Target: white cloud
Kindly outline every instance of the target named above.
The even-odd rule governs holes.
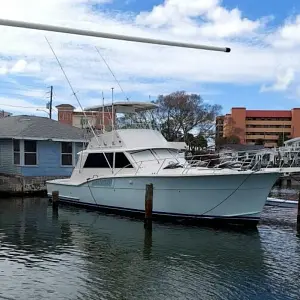
[[[37,89],[34,89],[30,90],[26,90],[19,92],[21,91],[18,91],[19,95],[20,93],[26,97],[29,97],[43,99],[47,99],[45,98],[46,96],[46,91],[44,90]]]
[[[13,66],[10,71],[12,73],[20,73],[24,72],[27,65],[27,62],[25,60],[21,59],[22,60],[18,60]]]
[[[294,48],[298,46],[300,46],[300,14],[293,19],[290,19],[273,34],[269,36],[269,37],[268,41],[274,46],[280,48]]]
[[[94,45],[98,47],[117,77],[129,98],[139,100],[147,100],[149,95],[154,96],[178,90],[191,90],[205,93],[205,83],[255,84],[281,91],[299,82],[300,61],[297,47],[299,38],[298,29],[300,16],[270,33],[264,33],[265,19],[248,19],[238,8],[226,9],[219,0],[196,0],[190,1],[168,0],[149,11],[136,15],[130,12],[110,12],[95,9],[94,4],[101,9],[101,3],[110,1],[82,0],[7,0],[0,3],[0,18],[6,18],[51,24],[137,36],[174,40],[231,47],[233,51],[228,54],[222,53],[149,45],[55,33],[44,32],[0,26],[1,43],[0,52],[1,61],[0,66],[1,79],[13,74],[19,84],[33,86],[40,90],[44,90],[52,84],[56,93],[56,104],[66,102],[78,106],[62,73],[43,36],[47,36],[60,60],[75,90],[78,94],[83,106],[93,105],[101,95],[102,90],[110,98],[111,87],[115,87],[115,91],[120,99],[125,99],[109,71],[95,50]],[[285,71],[276,77],[279,63],[283,65]],[[278,47],[284,43],[289,44],[288,48]],[[97,93],[91,96],[89,92]]]
[[[187,20],[187,18],[200,16],[204,14],[218,5],[219,0],[197,0],[191,1],[171,0],[167,0],[162,4],[158,5],[153,8],[151,12],[144,12],[140,13],[137,17],[137,23],[145,25],[149,25],[155,28],[158,27],[169,24],[177,24],[175,23]]]
[[[9,71],[11,73],[25,73],[25,72],[30,74],[31,73],[37,73],[41,71],[41,68],[39,62],[35,61],[31,62],[28,62],[23,59],[19,59],[21,60],[18,60],[14,63]]]
[[[269,86],[262,86],[261,91],[261,92],[274,91],[286,91],[287,89],[292,83],[295,78],[295,73],[294,69],[290,68],[287,69],[282,71],[279,71],[276,76],[276,82],[273,84]]]
[[[242,17],[241,11],[236,8],[231,10],[226,9],[221,6],[221,0],[195,0],[191,1],[173,0],[165,0],[164,4],[155,6],[151,12],[142,12],[137,17],[138,24],[148,25],[154,28],[168,25],[177,28],[181,29],[183,24],[187,28],[183,28],[182,33],[187,29],[195,34],[200,34],[211,38],[237,36],[248,33],[252,33],[262,25],[260,20],[253,21]],[[199,25],[193,20],[198,17],[205,21]]]
[[[6,66],[0,66],[0,75],[6,75],[8,71]]]
[[[261,26],[262,26],[262,22],[258,20],[252,21],[246,18],[242,18],[241,11],[236,8],[230,11],[222,7],[218,6],[212,10],[207,12],[207,17],[210,23],[204,25],[201,29],[202,33],[207,36],[227,37],[234,36],[239,36],[250,33],[251,34]]]

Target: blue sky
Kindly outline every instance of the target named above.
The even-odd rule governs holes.
[[[134,0],[46,0],[42,3],[38,0],[12,0],[0,2],[0,18],[5,18],[67,26],[139,36],[147,36],[157,38],[232,47],[230,54],[155,46],[40,32],[4,27],[0,27],[2,41],[0,47],[0,108],[15,114],[24,113],[47,115],[38,109],[44,109],[48,100],[49,85],[54,86],[54,105],[69,103],[79,107],[44,38],[46,34],[63,65],[83,107],[101,103],[103,91],[106,101],[110,101],[111,87],[114,87],[115,99],[123,100],[127,97],[132,100],[148,101],[150,94],[152,101],[160,94],[166,94],[177,90],[198,93],[208,102],[223,105],[223,113],[227,113],[232,106],[244,106],[250,109],[289,109],[300,106],[300,2],[295,0],[238,1],[234,0],[167,0],[163,1],[153,0],[138,1]],[[98,47],[120,82],[125,93],[122,93],[112,75],[95,50],[94,46]]]

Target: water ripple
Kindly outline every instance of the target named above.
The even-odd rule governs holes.
[[[270,208],[266,208],[261,224],[256,232],[242,232],[157,224],[153,224],[153,231],[145,231],[141,222],[62,206],[57,214],[53,214],[47,200],[40,199],[10,200],[0,200],[0,299],[142,299],[227,299],[269,299],[273,300],[300,299],[300,284],[298,279],[300,275],[300,241],[295,232],[295,211]]]

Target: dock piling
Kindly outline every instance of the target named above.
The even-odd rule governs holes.
[[[145,217],[144,222],[145,228],[151,228],[152,224],[152,219],[153,201],[153,184],[148,184],[146,185],[145,198]]]
[[[59,192],[57,191],[53,191],[52,194],[52,205],[53,209],[56,209],[58,207],[59,197]]]

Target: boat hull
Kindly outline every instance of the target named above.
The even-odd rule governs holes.
[[[99,178],[79,185],[72,185],[67,181],[47,181],[47,188],[49,197],[53,191],[58,191],[60,201],[82,206],[87,206],[98,209],[107,210],[124,214],[144,215],[145,201],[145,188],[146,184],[152,183],[154,187],[153,196],[153,217],[214,221],[244,224],[257,224],[270,191],[279,174],[274,173],[255,174],[244,174],[201,176],[180,176],[176,177],[160,176],[144,176]]]

